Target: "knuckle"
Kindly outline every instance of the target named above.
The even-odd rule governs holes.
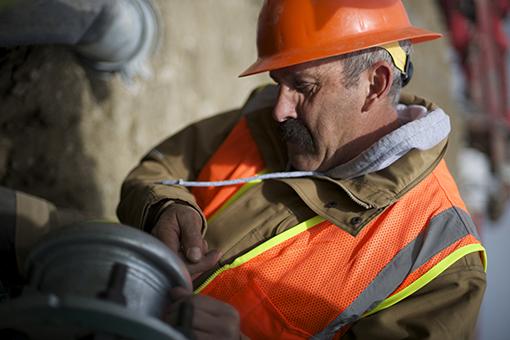
[[[202,226],[202,219],[200,215],[195,209],[191,207],[187,207],[186,210],[179,212],[176,216],[176,218],[179,224],[185,226],[187,230],[194,232],[198,231],[199,233]]]
[[[165,230],[170,230],[175,228],[176,224],[174,219],[166,217],[167,218],[160,217],[155,226],[154,229]]]
[[[182,219],[185,220],[188,227],[188,229],[192,230],[194,232],[200,232],[201,226],[202,228],[202,220],[198,213],[194,213],[196,214],[192,216],[194,217],[187,216],[187,218]]]
[[[173,205],[171,205],[165,209],[164,210],[161,214],[159,218],[159,220],[170,220],[174,219],[176,214],[176,210],[174,209]]]

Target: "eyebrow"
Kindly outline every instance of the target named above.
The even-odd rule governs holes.
[[[274,82],[278,84],[282,83],[286,83],[294,85],[297,81],[310,83],[314,83],[317,81],[316,77],[315,77],[311,75],[304,75],[300,73],[293,73],[284,75],[279,77],[275,76],[274,72],[269,72],[269,76]]]

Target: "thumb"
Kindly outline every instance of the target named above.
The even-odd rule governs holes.
[[[179,300],[184,299],[192,295],[192,292],[183,287],[179,286],[179,287],[172,288],[169,293],[172,300],[175,301]]]
[[[217,250],[211,250],[203,256],[201,261],[197,263],[189,263],[186,265],[189,272],[192,278],[193,279],[197,278],[202,273],[212,269],[216,266],[218,262],[221,257],[221,253]]]

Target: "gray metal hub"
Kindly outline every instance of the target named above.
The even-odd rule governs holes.
[[[50,234],[31,252],[27,260],[25,272],[29,285],[21,297],[0,305],[0,329],[14,329],[28,335],[30,339],[81,339],[91,334],[105,334],[112,337],[135,339],[184,339],[184,335],[160,320],[171,302],[168,292],[174,287],[183,287],[192,292],[191,279],[182,261],[160,241],[145,233],[134,228],[116,224],[102,223],[86,223],[63,228]]]

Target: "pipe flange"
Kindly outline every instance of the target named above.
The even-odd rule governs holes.
[[[92,223],[83,223],[62,228],[51,233],[40,242],[29,255],[25,264],[25,273],[30,287],[43,294],[54,294],[60,297],[67,296],[76,296],[97,299],[101,295],[107,294],[122,295],[126,308],[143,314],[159,317],[170,302],[167,292],[176,287],[183,287],[191,293],[192,289],[191,279],[185,266],[178,256],[164,244],[150,235],[137,229],[119,224],[96,222]],[[124,269],[118,275],[118,268]],[[115,274],[123,278],[114,278]],[[112,288],[118,292],[111,292]]]

